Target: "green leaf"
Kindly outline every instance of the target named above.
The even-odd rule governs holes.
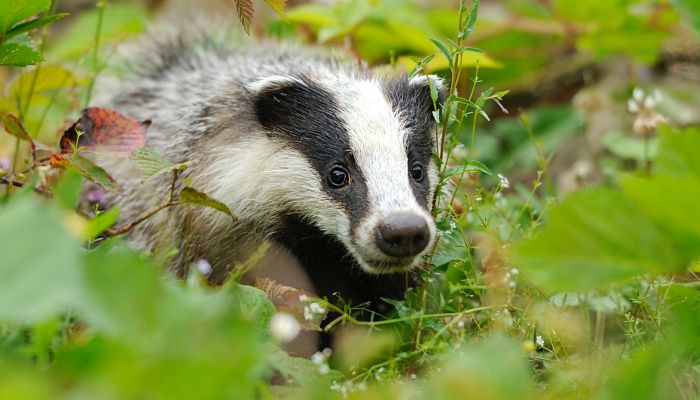
[[[6,132],[17,138],[28,142],[33,143],[33,141],[23,124],[19,117],[10,113],[8,113],[3,116],[3,126]]]
[[[134,253],[123,249],[116,249],[105,256],[91,253],[87,259],[87,267],[85,271],[85,283],[87,290],[87,301],[81,306],[91,324],[97,328],[114,335],[123,335],[127,337],[142,336],[144,340],[148,340],[150,335],[155,334],[158,327],[160,310],[163,306],[163,299],[166,295],[165,283],[160,279],[158,269],[146,262]],[[129,284],[114,284],[128,278]]]
[[[671,5],[675,8],[677,13],[681,18],[685,22],[689,25],[694,32],[697,38],[700,40],[700,3],[696,0],[670,0]]]
[[[443,54],[447,58],[449,63],[449,67],[452,68],[453,61],[453,57],[451,51],[441,42],[435,39],[430,38],[430,40]]]
[[[520,344],[499,335],[494,335],[482,341],[477,345],[465,348],[464,351],[447,351],[447,358],[440,367],[440,373],[435,375],[427,385],[427,393],[422,393],[422,398],[431,399],[451,399],[460,398],[461,394],[468,393],[478,387],[478,393],[488,393],[484,398],[496,400],[517,399],[533,399],[537,398],[530,375],[530,368]],[[480,395],[472,398],[482,398]]]
[[[465,40],[469,38],[473,34],[477,20],[479,3],[478,0],[474,0],[473,5],[470,11],[466,21],[464,30],[459,33],[460,39]]]
[[[0,320],[6,322],[30,322],[41,321],[63,310],[70,305],[77,303],[81,292],[80,256],[82,252],[79,241],[62,225],[63,217],[56,209],[29,196],[17,196],[6,208],[0,211],[0,242],[3,248],[0,264]]]
[[[119,207],[115,207],[101,213],[89,220],[83,237],[87,240],[93,240],[115,224],[119,216],[120,212]]]
[[[10,30],[5,33],[5,39],[10,38],[19,34],[27,32],[45,25],[60,19],[64,17],[69,14],[64,13],[60,14],[54,14],[36,18],[32,20],[18,25],[14,27]]]
[[[659,154],[655,162],[654,169],[655,173],[676,176],[691,175],[700,176],[700,134],[700,129],[696,128],[690,128],[680,132],[673,129],[667,126],[661,126],[660,132]]]
[[[34,43],[28,35],[25,33],[16,36],[0,44],[0,65],[15,66],[20,67],[37,64],[43,60],[43,58],[39,52],[34,48]]]
[[[632,159],[642,163],[647,158],[655,156],[658,149],[658,141],[654,138],[648,138],[648,143],[645,144],[644,140],[619,132],[607,134],[604,138],[603,143],[604,147],[617,156],[627,159]]]
[[[68,168],[65,172],[53,191],[54,197],[59,205],[66,210],[74,211],[77,206],[82,185],[82,175],[76,168]]]
[[[187,162],[178,164],[175,164],[169,161],[157,153],[152,149],[147,147],[143,147],[137,149],[131,153],[131,158],[138,166],[142,173],[142,180],[145,181],[157,175],[176,170],[184,170],[190,165]]]
[[[468,170],[477,170],[482,172],[488,175],[493,175],[493,172],[483,163],[475,160],[471,160],[467,162],[468,168]]]
[[[337,18],[328,7],[320,4],[301,4],[287,11],[287,20],[291,22],[306,24],[313,26],[321,27],[338,26],[339,22]]]
[[[234,305],[242,314],[244,318],[254,321],[258,331],[266,339],[269,335],[269,326],[271,318],[276,312],[275,307],[263,291],[248,285],[243,285],[232,281],[226,285],[229,286],[231,295]]]
[[[103,169],[90,160],[77,154],[73,154],[70,158],[63,157],[59,155],[53,155],[51,161],[53,166],[64,168],[74,167],[86,178],[91,181],[112,192],[116,192],[120,190],[120,185]]]
[[[0,3],[0,37],[2,37],[2,33],[8,32],[16,24],[32,16],[42,12],[48,11],[50,6],[50,0],[2,0]]]
[[[104,10],[104,17],[99,39],[101,48],[105,48],[107,44],[122,40],[130,36],[144,31],[147,23],[147,14],[143,7],[133,4],[120,4],[111,2]],[[94,47],[94,34],[100,10],[94,9],[82,13],[77,17],[76,21],[72,22],[68,30],[61,37],[48,53],[47,58],[54,60],[64,60],[80,58]]]
[[[570,196],[558,207],[552,210],[546,225],[535,238],[518,246],[514,254],[516,262],[531,281],[550,290],[569,290],[573,291],[604,288],[609,285],[648,272],[670,272],[676,270],[685,263],[669,244],[669,240],[646,217],[629,198],[620,192],[608,189],[579,192]]]
[[[210,197],[209,196],[190,187],[185,187],[180,193],[179,200],[185,202],[194,204],[201,205],[215,209],[224,213],[235,219],[236,218],[231,211],[225,204]]]
[[[62,66],[53,64],[44,64],[39,68],[29,70],[23,73],[16,78],[9,87],[6,98],[11,101],[15,101],[19,98],[25,105],[31,97],[33,101],[27,105],[32,106],[36,100],[34,99],[39,94],[44,94],[51,96],[59,89],[72,86],[78,82],[78,78],[74,73]]]
[[[696,177],[678,177],[658,176],[650,179],[638,178],[628,178],[622,184],[623,191],[636,205],[643,213],[646,219],[652,222],[665,240],[655,246],[673,249],[674,257],[667,260],[668,267],[678,271],[686,269],[695,260],[700,260],[700,186],[700,175]],[[631,233],[632,238],[638,233]]]

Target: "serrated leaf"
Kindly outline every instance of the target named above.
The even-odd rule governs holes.
[[[28,35],[25,33],[16,36],[0,44],[0,65],[15,66],[20,67],[37,64],[43,60],[43,58],[39,52],[34,48],[34,43]]]
[[[286,1],[287,0],[265,0],[266,3],[272,8],[284,19],[286,19],[285,13]]]
[[[50,164],[54,167],[62,168],[66,169],[72,166],[76,168],[85,178],[99,185],[109,191],[113,192],[117,192],[121,189],[118,183],[103,169],[90,160],[77,154],[72,155],[70,158],[65,157],[59,154],[53,154],[51,157]]]
[[[250,27],[252,22],[254,11],[253,4],[253,0],[234,0],[234,2],[239,19],[245,32],[250,36]]]
[[[179,199],[180,201],[193,204],[201,205],[215,209],[224,213],[235,219],[236,218],[228,207],[223,203],[210,197],[209,196],[190,187],[186,187],[180,192]]]
[[[14,25],[32,16],[49,10],[50,4],[50,0],[4,0],[0,2],[0,33],[9,32]]]
[[[142,180],[147,180],[157,175],[176,170],[185,170],[189,165],[189,163],[184,163],[174,164],[157,153],[152,149],[148,147],[142,147],[132,152],[130,157],[138,166],[142,173]]]
[[[12,37],[29,31],[40,27],[60,19],[64,17],[69,14],[63,13],[59,14],[54,14],[36,18],[27,22],[17,25],[5,33],[5,39],[8,39]]]

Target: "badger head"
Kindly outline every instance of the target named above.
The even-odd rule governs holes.
[[[436,231],[430,208],[437,178],[437,171],[432,156],[435,132],[434,110],[444,96],[442,82],[434,77],[398,78],[387,80],[352,76],[319,78],[300,75],[296,76],[267,76],[247,85],[255,117],[269,140],[278,145],[277,158],[277,171],[286,170],[280,190],[276,191],[277,201],[286,204],[286,211],[298,215],[341,242],[364,271],[375,274],[405,271],[415,266],[434,240]],[[438,89],[440,96],[437,105],[431,100],[431,87]]]

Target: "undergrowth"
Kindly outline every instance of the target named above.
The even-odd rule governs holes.
[[[434,54],[412,59],[413,74],[441,73],[449,90],[441,109],[436,81],[429,78],[437,123],[435,158],[440,174],[433,206],[439,237],[419,271],[419,284],[400,301],[391,300],[393,315],[359,319],[360,309],[301,294],[299,321],[281,318],[265,292],[238,282],[267,248],[239,267],[225,286],[211,289],[204,281],[205,263],[196,266],[182,282],[167,277],[157,259],[130,250],[121,240],[134,226],[163,209],[194,204],[232,214],[225,205],[191,188],[175,193],[176,181],[189,164],[173,164],[146,147],[131,155],[146,177],[169,173],[173,179],[161,206],[126,226],[114,226],[119,209],[76,212],[80,189],[86,180],[110,189],[111,177],[80,154],[80,129],[68,145],[52,134],[91,102],[95,80],[113,57],[116,44],[145,27],[146,15],[138,8],[101,1],[54,44],[50,43],[49,25],[62,17],[53,1],[5,0],[0,6],[0,63],[34,68],[13,70],[0,103],[6,133],[0,147],[12,149],[0,170],[2,201],[0,212],[0,398],[354,398],[525,399],[530,398],[691,399],[699,397],[700,297],[697,288],[700,253],[700,129],[673,129],[657,110],[655,94],[627,87],[624,101],[635,116],[626,136],[606,143],[616,158],[638,144],[641,151],[625,159],[625,167],[597,187],[581,187],[566,196],[557,192],[552,164],[559,137],[545,137],[539,130],[559,122],[581,129],[581,116],[565,110],[528,112],[504,107],[509,91],[491,88],[484,80],[496,63],[473,45],[480,3],[460,1],[457,10],[449,10],[457,29],[450,37],[425,38]],[[327,8],[304,5],[287,12],[290,26],[336,17],[338,23],[300,31],[321,40],[347,39],[351,54],[379,57],[362,31],[395,3],[379,2],[374,11],[368,2],[354,1]],[[300,328],[320,328],[309,322],[330,310],[334,312],[324,328],[343,330],[333,351],[319,352],[309,359],[291,357],[280,348]],[[502,156],[508,161],[479,162],[486,125],[520,132],[502,147],[521,141],[524,149]],[[580,35],[581,47],[590,46],[590,36],[613,29],[604,23],[587,31],[572,23],[569,30]],[[277,36],[297,35],[275,21],[269,30]],[[642,21],[630,17],[625,26],[636,36]],[[526,165],[531,172],[516,179],[505,176]],[[397,70],[408,61],[392,53],[390,61]],[[251,27],[252,9],[241,16],[248,32]],[[643,61],[647,55],[639,49],[623,49]],[[692,10],[692,2],[678,1],[678,10]],[[357,14],[369,21],[365,26],[349,17]],[[79,41],[88,27],[93,40]],[[282,12],[279,1],[267,2]]]

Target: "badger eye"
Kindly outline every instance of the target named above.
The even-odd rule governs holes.
[[[336,165],[331,170],[328,176],[328,180],[331,186],[337,188],[341,188],[349,183],[349,173],[342,166]]]
[[[418,182],[422,181],[423,177],[423,166],[418,162],[414,162],[411,167],[411,175],[414,180]]]

